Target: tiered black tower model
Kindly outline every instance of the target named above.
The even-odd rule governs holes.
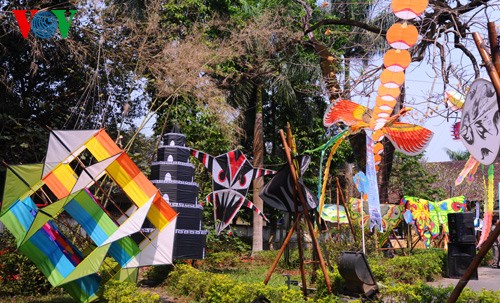
[[[202,206],[198,204],[197,198],[198,192],[198,184],[194,182],[194,165],[189,163],[190,149],[185,146],[186,137],[182,134],[174,127],[171,133],[168,133],[163,136],[163,144],[158,148],[157,157],[157,161],[152,163],[150,178],[152,183],[159,189],[163,196],[178,213],[174,244],[174,259],[203,259],[205,256],[205,251],[207,230],[202,230]]]
[[[461,278],[476,255],[476,242],[474,226],[474,214],[471,212],[464,212],[460,213],[449,213],[448,216],[449,238],[448,249],[448,257],[447,276],[450,278]],[[470,279],[478,280],[477,268]]]

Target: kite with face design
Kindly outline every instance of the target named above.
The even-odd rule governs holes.
[[[209,171],[212,175],[212,179],[213,191],[206,198],[207,201],[213,203],[214,207],[214,215],[216,223],[216,230],[218,234],[228,226],[240,208],[245,206],[255,211],[267,221],[268,221],[264,214],[250,201],[245,198],[253,180],[264,175],[274,174],[275,171],[258,168],[254,168],[243,153],[239,150],[233,150],[229,152],[215,157],[203,152],[191,148],[192,155],[198,159]]]

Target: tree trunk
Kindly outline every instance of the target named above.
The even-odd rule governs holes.
[[[259,84],[256,89],[256,112],[254,130],[253,152],[254,158],[253,164],[255,168],[263,166],[264,149],[263,126],[262,116],[263,92],[262,84]],[[254,212],[253,215],[253,233],[252,256],[256,252],[263,250],[263,218]],[[260,189],[263,185],[263,177],[259,177],[253,181],[253,202],[256,207],[262,211],[264,211],[263,205],[263,201],[259,196]]]

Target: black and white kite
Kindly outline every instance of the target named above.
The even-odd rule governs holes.
[[[289,212],[295,212],[295,209],[293,195],[293,181],[289,165],[285,164],[277,173],[261,190],[259,195],[265,203],[274,208]],[[300,178],[299,182],[303,195],[307,201],[307,206],[308,210],[316,208],[318,204],[318,201],[314,194],[304,185],[302,178]],[[301,175],[305,172],[311,160],[309,156],[302,156],[300,159],[300,167]],[[303,208],[302,208],[301,203],[298,203],[298,211],[301,212]]]
[[[239,150],[233,150],[229,152],[215,157],[203,152],[191,148],[192,155],[202,162],[212,175],[213,192],[206,197],[207,201],[213,203],[214,207],[214,215],[216,223],[216,230],[218,234],[228,226],[240,208],[245,206],[255,211],[267,221],[268,221],[264,214],[250,201],[246,199],[249,188],[253,180],[262,176],[276,173],[275,171],[258,168],[254,168],[243,153]]]
[[[482,164],[487,165],[492,164],[498,156],[500,148],[500,120],[500,116],[495,89],[492,83],[486,79],[478,78],[471,85],[466,97],[463,108],[462,119],[460,126],[460,138],[463,143],[472,156]]]

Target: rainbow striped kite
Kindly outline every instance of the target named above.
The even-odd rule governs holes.
[[[90,302],[98,299],[101,286],[110,279],[134,280],[137,274],[137,267],[172,263],[173,244],[177,213],[170,206],[157,189],[138,168],[125,152],[116,145],[104,130],[60,130],[51,132],[45,162],[41,164],[8,166],[4,193],[0,215],[0,220],[14,236],[19,250],[33,261],[54,287],[61,286],[78,302]],[[117,199],[111,192],[120,194]]]

